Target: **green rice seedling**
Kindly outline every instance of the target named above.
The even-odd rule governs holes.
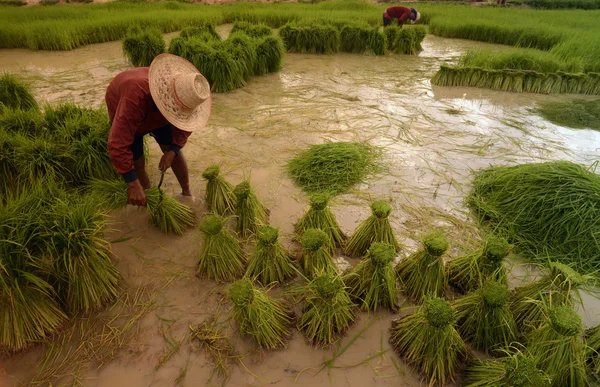
[[[202,177],[207,180],[206,193],[206,202],[210,210],[214,213],[219,215],[223,215],[227,213],[234,213],[236,198],[233,190],[234,188],[232,184],[220,176],[220,167],[217,165],[211,165],[202,173]]]
[[[318,273],[333,272],[337,272],[331,256],[327,248],[327,234],[321,230],[317,229],[306,229],[301,239],[302,249],[301,258],[300,262],[303,270],[307,278],[314,278]]]
[[[378,307],[383,307],[393,311],[397,309],[397,298],[396,277],[393,265],[393,261],[396,252],[393,246],[386,243],[374,242],[369,249],[365,259],[360,263],[350,272],[343,277],[344,282],[348,289],[349,294],[360,304],[366,309],[372,311],[376,311]]]
[[[223,228],[224,219],[217,215],[212,215],[207,217],[200,223],[199,228],[204,235],[204,240],[199,256],[198,273],[206,276],[211,279],[221,281],[232,281],[242,274],[246,259],[243,249],[236,239]]]
[[[66,122],[74,123],[78,119],[85,115],[89,115],[90,120],[97,120],[100,122],[109,120],[105,111],[95,111],[92,109],[84,108],[71,102],[67,102],[55,106],[48,104],[44,106],[44,116],[48,130],[54,133],[58,133],[64,130],[63,128]],[[64,134],[60,136],[65,138]],[[71,133],[69,133],[69,137],[71,137]],[[83,133],[79,133],[79,135],[83,135]]]
[[[586,341],[587,360],[591,371],[593,375],[600,376],[600,324],[594,327],[587,330],[585,335]]]
[[[591,385],[586,374],[585,346],[582,338],[583,330],[581,318],[574,310],[567,306],[553,307],[547,304],[541,304],[544,311],[544,321],[539,328],[531,332],[527,339],[527,347],[533,357],[539,358],[539,366],[552,380],[552,387],[572,386],[574,387]]]
[[[467,200],[468,205],[481,221],[490,225],[495,232],[506,237],[516,248],[518,252],[529,258],[547,262],[547,256],[564,263],[571,264],[583,272],[595,272],[600,266],[600,247],[595,241],[595,235],[600,232],[600,176],[578,164],[566,161],[554,161],[541,163],[523,164],[510,167],[492,167],[478,173],[475,178],[472,191]]]
[[[157,227],[163,232],[169,234],[183,235],[186,229],[195,225],[195,216],[191,208],[179,202],[175,199],[167,195],[158,188],[154,187],[145,191],[147,203],[147,208],[150,215],[150,224]]]
[[[17,187],[18,171],[15,164],[14,152],[18,142],[13,134],[12,134],[0,129],[0,196],[5,197],[8,192],[12,191]]]
[[[485,237],[483,246],[474,252],[454,259],[449,261],[446,265],[449,283],[458,290],[464,293],[472,291],[476,289],[486,280],[494,280],[505,284],[507,283],[506,270],[503,260],[509,253],[509,247],[508,242],[503,238],[490,234]]]
[[[444,295],[447,287],[447,279],[443,264],[443,255],[448,247],[448,243],[444,234],[438,230],[424,237],[423,242],[423,247],[405,259],[398,263],[395,269],[400,280],[405,293],[412,299],[420,303],[427,297],[431,296],[440,297]]]
[[[425,38],[427,34],[427,27],[418,25],[411,28],[415,31],[415,41],[417,52],[423,51],[422,43]]]
[[[280,29],[279,34],[283,40],[285,47],[288,52],[294,52],[316,54],[331,54],[335,53],[339,50],[340,42],[340,32],[334,26],[323,24],[309,24],[307,25],[287,24]]]
[[[267,225],[269,216],[268,211],[259,200],[253,190],[248,181],[243,181],[234,188],[234,193],[236,197],[236,214],[237,218],[236,227],[236,232],[246,238],[254,235],[259,227],[263,225]]]
[[[222,383],[226,383],[229,379],[229,371],[228,367],[233,359],[237,358],[235,351],[230,338],[217,323],[217,316],[214,315],[202,321],[197,327],[190,327],[191,333],[191,340],[197,340],[200,349],[204,349],[207,357],[211,359],[214,364],[214,368],[208,381],[210,381],[216,371]]]
[[[409,364],[425,375],[429,386],[444,385],[455,380],[457,374],[466,360],[468,353],[464,343],[454,326],[456,319],[455,311],[447,302],[440,298],[432,298],[426,300],[421,308],[414,314],[392,321],[390,343],[395,352]]]
[[[534,111],[539,114],[547,120],[555,124],[572,128],[587,128],[600,130],[600,99],[595,100],[574,100],[563,102],[542,102]]]
[[[257,59],[256,45],[257,43],[256,39],[254,39],[243,33],[239,32],[230,35],[224,43],[225,47],[230,50],[234,58],[244,70],[243,73],[244,79],[247,81],[254,72]]]
[[[507,50],[497,51],[486,49],[469,50],[459,58],[459,66],[487,69],[503,70],[505,69],[534,71],[540,73],[554,73],[561,70],[572,72],[579,72],[584,68],[580,58],[573,58],[568,61],[564,61],[545,51],[521,48],[512,48]]]
[[[73,161],[70,169],[73,176],[72,186],[78,186],[92,178],[109,180],[118,178],[119,177],[114,168],[106,151],[107,147],[107,132],[102,128],[92,128],[86,136],[73,142],[69,153]]]
[[[266,291],[254,288],[250,280],[246,279],[242,279],[233,283],[229,290],[229,297],[233,305],[232,315],[241,333],[252,338],[262,349],[273,349],[282,347],[291,336],[290,327],[293,322],[293,316],[291,311],[283,303],[268,296]]]
[[[39,108],[37,102],[30,91],[29,86],[10,73],[4,73],[0,78],[0,106],[3,105],[11,109],[31,109],[38,110]]]
[[[165,52],[165,45],[161,31],[154,29],[147,29],[143,31],[132,30],[130,33],[129,32],[123,41],[123,51],[125,55],[134,66],[139,67],[149,66],[155,57]]]
[[[286,280],[294,276],[296,269],[291,255],[286,251],[278,240],[279,229],[268,226],[263,226],[257,232],[257,243],[253,252],[250,258],[246,272],[246,277],[254,278],[263,285],[267,286],[274,283],[281,284]]]
[[[70,178],[67,166],[71,164],[72,160],[72,156],[68,154],[66,144],[62,144],[41,138],[29,138],[17,135],[13,154],[15,167],[17,171],[19,182],[26,185],[45,177],[49,177],[60,181],[69,180]]]
[[[360,224],[354,233],[349,239],[344,249],[346,253],[352,256],[363,256],[374,242],[381,242],[391,244],[397,252],[401,248],[394,234],[388,218],[392,210],[390,205],[384,201],[375,201],[370,204],[372,215],[370,216]]]
[[[284,43],[280,37],[272,36],[267,36],[257,42],[256,51],[257,58],[254,69],[254,75],[263,75],[267,73],[280,71],[282,64],[285,51]]]
[[[110,210],[118,209],[126,206],[128,201],[127,183],[120,179],[115,179],[110,180],[92,179],[88,182],[91,191],[91,195],[93,196],[100,207]]]
[[[311,228],[323,230],[328,236],[328,240],[327,244],[332,254],[334,252],[336,247],[341,247],[346,238],[339,225],[334,215],[328,207],[328,203],[330,198],[328,194],[324,193],[317,193],[310,196],[310,208],[295,226],[296,231],[300,236],[306,230]]]
[[[572,305],[576,302],[581,303],[581,297],[578,290],[587,283],[591,278],[578,273],[569,266],[556,262],[552,262],[548,273],[544,275],[539,279],[535,281],[514,289],[511,299],[511,307],[518,326],[523,331],[537,328],[537,327],[543,320],[543,311],[540,307],[540,303],[551,303],[553,306]]]
[[[184,52],[186,45],[186,38],[181,38],[183,37],[179,36],[171,39],[170,43],[169,41],[168,52],[170,54],[175,55],[183,57],[185,56]]]
[[[333,344],[353,323],[356,319],[356,315],[355,306],[351,300],[344,286],[344,283],[338,273],[326,272],[315,277],[306,287],[306,299],[302,316],[299,322],[298,329],[303,332],[306,338],[311,344],[319,346],[327,346]]]
[[[231,35],[237,32],[241,32],[252,38],[262,38],[267,36],[272,35],[272,31],[270,27],[264,24],[255,24],[243,21],[237,21],[232,24],[233,26],[231,31]]]
[[[204,36],[210,36],[212,40],[216,41],[220,41],[222,39],[218,33],[214,24],[206,24],[198,26],[188,27],[182,30],[179,37],[186,39],[193,37]]]
[[[418,53],[417,47],[417,35],[415,29],[411,28],[400,28],[397,33],[393,45],[394,49],[394,53],[399,54],[403,54],[414,55]]]
[[[346,25],[341,29],[340,36],[341,45],[340,47],[340,51],[353,53],[368,53],[376,55],[381,55],[385,54],[385,35],[381,32],[380,32],[378,27],[374,27],[363,25]]]
[[[213,51],[209,61],[203,62],[199,68],[202,73],[205,74],[211,86],[211,90],[215,92],[225,92],[234,90],[245,85],[244,64],[237,61],[230,50],[221,43],[213,45]],[[187,47],[189,52],[190,46]],[[201,68],[205,71],[202,72]]]
[[[31,137],[41,137],[47,134],[44,118],[38,111],[33,109],[9,108],[0,105],[0,129],[8,133],[16,133]]]
[[[386,39],[386,49],[390,51],[394,51],[395,47],[395,45],[396,37],[399,32],[401,28],[396,24],[397,25],[392,24],[384,28],[384,32]]]
[[[513,353],[508,353],[503,357],[499,359],[476,362],[467,369],[464,384],[465,387],[504,387],[508,386],[523,387],[550,387],[551,381],[547,374],[539,368],[539,360],[528,353],[524,353],[520,351],[516,351]]]
[[[517,339],[518,330],[509,306],[510,294],[507,286],[498,282],[488,281],[475,291],[455,300],[452,304],[457,314],[457,324],[459,332],[465,341],[470,343],[477,349],[493,354],[495,350],[508,347],[511,343]]]
[[[353,186],[361,182],[370,174],[379,170],[378,161],[380,152],[375,148],[365,143],[339,142],[311,145],[310,148],[288,162],[287,167],[288,173],[295,183],[308,193],[325,192],[334,195],[347,192]]]
[[[188,38],[182,45],[181,50],[181,56],[191,62],[207,79],[212,86],[212,68],[210,64],[212,61],[215,54],[216,50],[203,39],[196,37]]]

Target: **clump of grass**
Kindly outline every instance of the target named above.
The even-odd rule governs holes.
[[[397,252],[401,248],[394,234],[388,218],[392,210],[390,205],[384,201],[375,201],[370,204],[372,215],[370,216],[360,224],[354,233],[349,239],[344,249],[346,253],[352,256],[363,256],[374,242],[381,242],[391,244]]]
[[[447,302],[439,298],[433,298],[425,301],[422,307],[415,314],[392,321],[390,344],[399,356],[405,359],[409,365],[413,366],[427,377],[429,387],[438,384],[442,385],[454,381],[456,376],[467,357],[468,352],[460,336],[454,327],[456,319],[455,312]]]
[[[534,111],[539,114],[547,120],[555,124],[572,128],[588,128],[596,130],[600,130],[600,99],[587,101],[585,100],[573,100],[566,102],[542,102]]]
[[[167,195],[158,188],[154,187],[145,191],[147,203],[147,208],[150,215],[150,224],[157,227],[163,232],[169,234],[183,235],[186,229],[194,226],[195,222],[195,215],[191,208],[179,202],[175,199]]]
[[[274,283],[281,284],[286,280],[294,276],[296,270],[291,255],[286,251],[278,240],[279,233],[279,229],[268,226],[262,226],[257,233],[257,243],[253,253],[250,258],[246,272],[246,277],[255,278],[262,284],[266,286]]]
[[[244,237],[249,237],[255,234],[257,230],[260,226],[268,224],[268,220],[269,216],[267,210],[257,197],[248,181],[243,181],[234,188],[234,193],[236,197],[236,214],[237,216],[236,231]]]
[[[486,280],[494,280],[505,284],[507,283],[506,270],[503,260],[509,253],[509,247],[508,242],[503,238],[490,234],[485,237],[483,247],[470,254],[456,258],[448,262],[446,266],[448,274],[449,283],[460,291],[464,293],[472,291],[476,289]]]
[[[548,256],[561,262],[574,265],[583,272],[594,272],[600,268],[600,246],[594,237],[600,233],[600,176],[578,164],[566,161],[555,161],[542,163],[525,164],[509,167],[492,167],[478,173],[475,178],[473,189],[468,198],[468,204],[481,221],[487,223],[500,235],[504,235],[526,257],[546,261]]]
[[[222,39],[216,30],[215,24],[202,24],[204,25],[188,27],[183,29],[180,34],[180,37],[186,39],[193,37],[199,37],[206,36],[210,37],[210,40],[219,41]]]
[[[296,232],[301,236],[305,230],[313,228],[323,230],[328,236],[328,240],[327,244],[333,254],[336,247],[341,247],[346,238],[339,225],[335,217],[328,206],[330,196],[325,193],[317,193],[310,196],[310,208],[295,226]]]
[[[511,343],[517,339],[518,330],[509,306],[510,292],[506,285],[490,281],[485,283],[476,291],[458,299],[452,304],[456,311],[458,329],[464,340],[470,343],[477,349],[491,353],[495,350],[508,347]]]
[[[385,37],[383,33],[379,31],[379,27],[373,27],[365,25],[346,25],[341,29],[340,36],[341,43],[340,50],[344,52],[357,53],[368,53],[376,55],[385,55]]]
[[[581,297],[578,290],[591,279],[586,276],[582,276],[570,267],[566,265],[556,262],[552,262],[548,273],[538,280],[516,288],[513,293],[511,299],[513,313],[518,326],[522,330],[536,329],[543,320],[543,309],[539,306],[545,303],[549,303],[554,306],[571,305],[575,302],[581,302]]]
[[[205,350],[206,354],[215,364],[215,368],[211,374],[211,379],[213,373],[217,371],[222,383],[226,383],[229,379],[228,366],[232,359],[236,358],[235,351],[229,337],[217,326],[217,318],[213,316],[204,321],[196,327],[190,327],[191,333],[191,340],[195,340],[199,343],[199,347]]]
[[[523,353],[520,351],[516,351],[508,354],[500,359],[481,362],[476,362],[466,370],[466,376],[464,382],[465,387],[503,387],[507,386],[524,387],[550,387],[551,381],[547,374],[539,368],[539,360],[527,353]]]
[[[328,346],[335,342],[352,324],[356,318],[355,306],[351,300],[344,286],[344,283],[337,273],[327,272],[317,276],[311,280],[306,288],[306,301],[303,309],[303,313],[299,323],[299,328],[310,343],[320,346]]]
[[[423,247],[405,259],[398,263],[395,269],[400,280],[405,293],[412,299],[419,303],[429,296],[442,297],[445,293],[448,282],[444,268],[442,256],[448,248],[448,243],[445,236],[442,232],[436,231],[426,236],[422,241]]]
[[[138,28],[132,28],[123,41],[123,52],[134,66],[139,67],[149,66],[155,57],[165,52],[165,45],[161,31],[154,29],[146,29],[143,31]]]
[[[202,177],[207,180],[206,193],[206,202],[210,210],[216,214],[223,215],[229,212],[233,213],[235,209],[235,195],[233,192],[234,186],[220,175],[220,167],[217,165],[211,165],[202,173]]]
[[[38,110],[39,107],[37,102],[30,91],[29,86],[10,73],[4,73],[0,78],[0,105],[3,105],[11,109],[31,109]]]
[[[229,297],[233,305],[233,319],[237,323],[239,331],[244,335],[252,337],[257,344],[262,348],[267,349],[273,349],[282,347],[291,336],[290,327],[293,321],[293,317],[292,313],[283,303],[268,296],[265,291],[254,288],[250,280],[246,279],[241,279],[232,284],[229,290]]]
[[[244,251],[235,238],[224,229],[223,218],[217,215],[207,216],[200,224],[199,228],[204,236],[204,241],[199,256],[198,273],[205,275],[211,279],[222,281],[232,281],[242,274],[246,260]]]
[[[272,35],[272,31],[270,27],[264,24],[255,24],[243,21],[237,21],[233,23],[233,26],[231,31],[231,35],[237,32],[242,32],[250,37],[255,38],[262,38],[267,36]]]
[[[596,327],[588,329],[585,336],[586,340],[587,360],[590,367],[591,373],[599,377],[600,373],[600,325],[597,325]]]
[[[552,380],[552,386],[589,386],[590,382],[586,376],[585,355],[585,346],[582,339],[583,328],[580,316],[568,306],[562,306],[553,308],[545,303],[544,307],[545,322],[529,335],[527,347],[533,356],[539,359],[539,366]]]
[[[282,66],[285,49],[284,43],[280,37],[272,36],[267,36],[257,41],[256,48],[256,56],[257,56],[254,68],[254,75],[263,75],[267,73],[280,71]]]
[[[299,25],[295,24],[287,24],[280,29],[279,34],[283,40],[285,47],[288,52],[294,52],[316,54],[332,54],[338,52],[340,44],[340,32],[334,26],[323,24],[307,24]]]
[[[393,261],[396,252],[394,246],[386,243],[374,242],[369,249],[365,259],[360,263],[350,272],[344,276],[344,282],[348,288],[348,292],[366,309],[372,311],[376,311],[378,307],[383,307],[393,311],[397,309],[396,298],[397,300],[396,276],[393,265]]]
[[[302,249],[301,258],[300,262],[303,270],[307,278],[314,278],[318,273],[333,272],[337,272],[331,256],[327,247],[327,242],[328,238],[326,233],[318,229],[307,229],[304,233],[301,239]]]

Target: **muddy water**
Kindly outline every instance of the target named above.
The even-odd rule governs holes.
[[[416,250],[418,236],[434,227],[446,227],[453,241],[451,256],[476,243],[477,232],[462,203],[474,170],[494,164],[560,159],[592,163],[600,146],[600,133],[586,130],[571,130],[553,125],[528,112],[539,101],[557,97],[522,95],[467,88],[432,88],[428,81],[442,63],[454,63],[465,49],[485,46],[474,42],[428,37],[423,44],[425,51],[418,56],[286,55],[283,71],[252,79],[246,87],[227,94],[215,94],[213,112],[208,130],[193,135],[184,151],[191,167],[192,189],[198,199],[188,202],[199,215],[206,211],[201,171],[210,164],[220,163],[233,184],[249,176],[259,196],[271,210],[271,224],[280,228],[284,245],[294,252],[299,248],[292,239],[293,226],[307,206],[306,196],[285,177],[283,168],[287,160],[308,145],[328,141],[368,141],[383,147],[386,172],[369,180],[354,191],[336,198],[331,205],[345,232],[349,233],[369,214],[368,202],[380,198],[390,201],[395,210],[390,218],[404,247],[399,258]],[[101,356],[89,348],[66,359],[73,367],[55,367],[53,380],[36,377],[60,385],[75,380],[85,387],[207,385],[213,366],[189,339],[189,329],[217,312],[225,330],[231,333],[224,285],[196,278],[194,270],[199,243],[198,231],[190,231],[181,237],[169,237],[148,226],[145,211],[130,207],[112,214],[112,229],[108,234],[123,278],[124,295],[121,303],[131,305],[129,294],[139,288],[148,307],[121,337],[117,346]],[[234,334],[231,342],[242,357],[231,362],[229,386],[255,386],[272,384],[305,386],[322,385],[342,386],[419,385],[418,376],[400,361],[396,366],[386,338],[392,315],[388,313],[362,314],[341,345],[360,335],[329,368],[318,372],[322,362],[331,358],[335,349],[325,350],[307,347],[298,331],[285,349],[264,354]],[[37,97],[50,103],[72,100],[85,106],[101,107],[105,88],[112,77],[129,66],[121,54],[120,43],[107,43],[64,53],[4,50],[0,58],[0,71],[12,71],[32,82]],[[42,369],[45,348],[39,347],[4,360],[6,385],[27,383]],[[600,307],[596,299],[586,295],[586,309],[581,311],[587,325],[600,322]],[[512,284],[519,284],[533,270],[514,261]],[[82,328],[74,335],[85,342],[101,337],[102,330]],[[152,143],[150,168],[155,179],[158,148]],[[167,191],[177,196],[176,179],[169,174],[166,179]],[[125,318],[114,309],[102,313],[99,318]],[[338,256],[339,268],[351,267],[357,262]],[[63,359],[65,350],[58,356],[47,354],[48,358]],[[216,375],[210,384],[219,385]],[[73,349],[73,342],[62,349]]]

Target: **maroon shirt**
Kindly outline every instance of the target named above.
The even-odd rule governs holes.
[[[105,96],[111,127],[108,139],[108,153],[111,161],[116,170],[125,177],[133,175],[135,181],[133,155],[129,147],[133,144],[135,136],[142,136],[157,128],[170,124],[156,107],[150,93],[148,78],[149,67],[141,67],[122,72],[115,77],[108,86]],[[191,133],[173,127],[172,136],[172,144],[179,147],[183,147]]]
[[[402,25],[405,21],[411,17],[412,13],[411,9],[407,7],[401,6],[393,6],[386,9],[384,15],[387,15],[386,19],[392,20],[397,19],[399,25]]]

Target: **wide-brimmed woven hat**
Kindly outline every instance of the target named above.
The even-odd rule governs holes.
[[[176,127],[182,130],[192,132],[204,128],[208,122],[211,112],[212,102],[209,83],[193,64],[183,58],[169,54],[160,54],[152,61],[149,71],[149,83],[151,95],[158,109],[167,120]]]

